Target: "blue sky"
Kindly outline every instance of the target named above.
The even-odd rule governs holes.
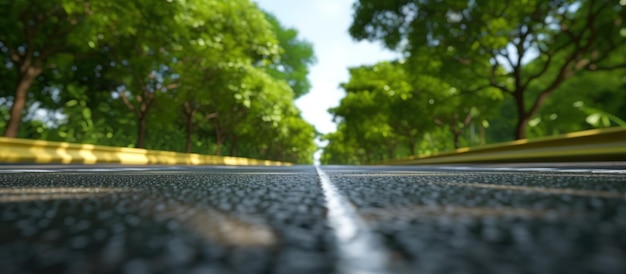
[[[348,68],[365,64],[373,64],[380,61],[393,59],[399,55],[384,49],[379,43],[355,42],[350,36],[348,31],[352,18],[352,5],[355,0],[253,0],[262,9],[275,15],[284,26],[294,28],[298,30],[300,37],[312,43],[318,62],[310,68],[309,80],[312,84],[312,88],[308,94],[298,99],[295,104],[302,110],[304,119],[311,123],[322,133],[335,132],[336,126],[332,121],[332,116],[328,113],[327,109],[338,105],[340,100],[344,96],[344,92],[339,88],[339,84],[349,80]]]

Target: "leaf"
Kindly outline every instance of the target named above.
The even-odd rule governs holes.
[[[83,118],[87,120],[91,120],[91,110],[88,108],[83,108],[82,113]]]
[[[587,122],[587,123],[595,127],[599,127],[600,123],[599,123],[602,116],[600,113],[594,113],[590,115],[584,120]]]

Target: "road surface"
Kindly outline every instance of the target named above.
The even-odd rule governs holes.
[[[308,166],[270,167],[105,166],[0,165],[0,273],[377,273],[626,273],[626,163],[598,164],[543,164],[395,167]]]

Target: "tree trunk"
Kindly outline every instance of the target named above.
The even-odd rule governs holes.
[[[15,93],[15,97],[12,104],[10,112],[10,117],[7,125],[4,132],[4,136],[13,138],[17,137],[22,118],[22,113],[24,109],[26,104],[28,91],[30,87],[38,75],[40,75],[43,69],[36,67],[30,67],[25,70],[18,78],[18,84]]]
[[[191,117],[190,116],[187,122],[187,129],[186,148],[186,153],[191,153],[192,143],[193,125]]]
[[[410,156],[415,156],[415,140],[412,136],[408,136],[408,140],[410,152]]]
[[[231,140],[232,141],[231,146],[231,156],[236,157],[237,157],[237,139],[236,137],[232,137]]]
[[[528,115],[524,115],[520,117],[519,117],[516,125],[515,134],[517,140],[526,138],[526,130],[529,120],[530,120],[529,117],[525,117]]]
[[[216,141],[216,150],[215,154],[218,156],[221,156],[221,152],[223,144],[223,138],[219,138],[219,136]]]
[[[526,112],[523,91],[515,91],[514,95],[517,111],[517,121],[515,130],[514,135],[516,140],[523,139],[526,137],[526,128],[529,118]]]
[[[454,148],[457,149],[458,149],[460,145],[459,146],[459,141],[461,133],[461,131],[452,131],[453,136]]]
[[[196,111],[195,109],[192,109],[190,105],[186,103],[186,110],[183,114],[183,115],[185,119],[187,132],[186,141],[186,153],[191,153],[192,143],[192,136],[194,129],[193,118]]]
[[[217,119],[214,119],[213,122],[213,127],[215,131],[216,141],[216,148],[215,155],[220,156],[221,156],[221,152],[224,141],[225,138],[223,133],[220,129]]]
[[[145,127],[146,123],[145,115],[140,115],[138,118],[138,126],[137,141],[136,148],[144,148],[145,131]]]

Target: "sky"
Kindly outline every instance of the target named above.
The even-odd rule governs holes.
[[[308,93],[297,100],[296,104],[301,111],[304,119],[315,126],[318,131],[322,133],[335,132],[336,126],[332,121],[332,116],[326,111],[330,108],[337,106],[345,93],[339,87],[340,83],[347,82],[349,78],[348,68],[367,64],[368,65],[374,64],[379,61],[395,59],[399,55],[384,49],[381,43],[355,42],[347,32],[352,20],[352,5],[355,0],[253,0],[262,9],[276,16],[283,26],[296,29],[299,33],[300,38],[312,43],[317,61],[310,69],[309,78],[313,88]]]

